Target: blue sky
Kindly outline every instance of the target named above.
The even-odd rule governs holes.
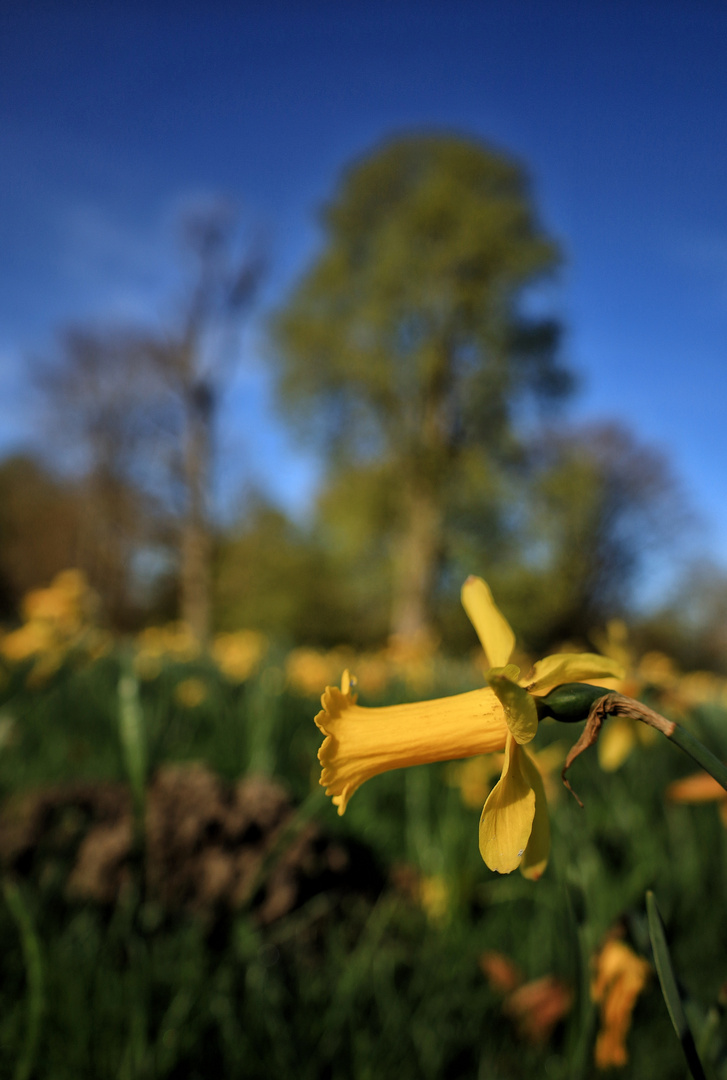
[[[345,164],[396,131],[439,128],[474,134],[520,159],[529,168],[542,221],[563,246],[566,264],[547,297],[568,328],[564,356],[580,377],[580,390],[568,414],[575,421],[618,417],[669,457],[691,504],[701,514],[704,543],[727,566],[727,503],[725,499],[727,298],[727,8],[716,2],[480,2],[410,0],[268,3],[52,3],[5,0],[0,7],[0,453],[33,441],[35,423],[24,376],[29,353],[48,351],[59,326],[84,320],[164,318],[178,279],[172,226],[181,205],[217,191],[237,200],[270,240],[271,261],[262,307],[277,303],[312,257],[320,240],[315,215]],[[257,482],[298,512],[304,509],[315,483],[315,467],[275,419],[259,329],[249,327],[245,362],[227,401],[222,439],[226,492],[242,482]]]

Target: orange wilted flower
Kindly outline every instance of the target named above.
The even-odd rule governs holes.
[[[522,984],[523,980],[522,974],[519,968],[511,958],[504,954],[494,950],[487,950],[480,955],[479,965],[489,984],[495,990],[504,994],[510,993]]]
[[[574,996],[571,988],[564,981],[553,975],[547,975],[524,984],[508,995],[502,1010],[514,1021],[518,1031],[523,1038],[535,1045],[542,1045],[548,1041],[555,1027],[571,1010]]]
[[[636,1000],[646,985],[651,972],[651,965],[632,950],[625,942],[611,936],[594,959],[594,975],[591,987],[591,996],[600,1009],[600,1029],[596,1040],[595,1053],[596,1065],[601,1069],[625,1065],[628,1060],[626,1041]]]
[[[678,803],[691,804],[713,801],[719,803],[719,811],[722,822],[727,828],[727,791],[711,776],[701,771],[673,782],[666,789],[666,797],[669,801]]]
[[[503,1011],[514,1023],[521,1037],[536,1045],[541,1045],[548,1041],[555,1027],[568,1013],[572,1007],[574,994],[571,987],[558,977],[550,974],[525,982],[518,966],[507,955],[494,951],[486,951],[480,957],[480,968],[494,990],[505,995]]]

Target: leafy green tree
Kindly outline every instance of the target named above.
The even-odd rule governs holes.
[[[727,571],[708,556],[703,555],[687,564],[681,576],[659,605],[636,625],[635,638],[639,651],[658,650],[673,658],[683,670],[712,670],[727,675]]]
[[[489,522],[497,467],[515,452],[517,411],[526,400],[556,399],[568,389],[570,379],[555,359],[559,328],[553,320],[533,315],[532,290],[559,264],[558,248],[538,223],[524,170],[515,162],[472,139],[446,134],[396,138],[347,170],[323,215],[325,246],[275,320],[274,337],[280,364],[282,400],[303,429],[317,438],[331,468],[331,482],[352,505],[363,490],[375,505],[391,507],[385,526],[390,561],[390,631],[408,640],[431,628],[432,608],[457,521],[477,513]],[[381,543],[382,532],[372,514],[369,539]]]
[[[342,580],[337,579],[335,565],[310,531],[289,520],[283,512],[258,495],[249,500],[239,523],[217,538],[213,594],[215,623],[222,630],[232,630],[241,627],[261,630],[275,638],[297,643],[331,646],[350,639],[359,640],[362,634],[351,634],[350,613],[353,607]]]
[[[16,616],[23,594],[33,588],[47,585],[58,572],[76,564],[78,553],[80,506],[76,493],[63,484],[38,462],[27,456],[17,455],[0,461],[0,618],[8,621]]]
[[[69,477],[56,474],[45,465],[27,456],[12,456],[0,462],[0,619],[10,621],[16,617],[23,595],[31,589],[47,586],[59,572],[71,568],[82,569],[101,599],[103,618],[116,628],[125,630],[137,627],[147,613],[151,598],[147,589],[143,594],[132,586],[130,563],[135,551],[145,542],[151,544],[154,539],[150,529],[150,520],[138,492],[111,473],[97,469],[92,475]]]
[[[509,610],[522,637],[536,651],[543,646],[574,637],[584,639],[611,617],[627,615],[634,604],[634,588],[651,556],[674,553],[689,521],[682,495],[663,456],[641,442],[621,425],[613,423],[550,433],[536,441],[530,450],[534,465],[528,476],[517,564],[500,594],[509,600]]]

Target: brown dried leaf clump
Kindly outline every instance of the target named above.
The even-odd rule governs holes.
[[[382,881],[369,853],[325,835],[314,822],[300,822],[284,786],[267,777],[248,776],[232,786],[201,765],[170,765],[160,769],[147,792],[145,832],[145,894],[168,910],[185,910],[210,914],[250,906],[260,924],[267,924],[297,908],[318,892],[359,893],[375,896]],[[0,814],[0,863],[13,872],[40,880],[61,879],[66,900],[113,904],[131,878],[133,857],[133,825],[131,801],[126,786],[107,782],[58,786],[11,801]]]

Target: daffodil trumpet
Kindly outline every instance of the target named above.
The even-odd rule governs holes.
[[[322,768],[320,781],[342,815],[354,791],[365,781],[382,772],[411,765],[450,760],[503,750],[505,757],[502,775],[486,800],[480,820],[479,845],[484,862],[493,870],[506,874],[519,867],[525,876],[536,880],[543,873],[549,856],[550,830],[545,793],[539,771],[524,746],[535,736],[541,716],[567,717],[570,722],[585,718],[593,702],[609,692],[600,687],[575,685],[607,676],[622,676],[621,666],[614,660],[593,654],[556,654],[537,662],[527,678],[520,678],[520,669],[509,662],[516,639],[483,579],[470,576],[462,587],[462,602],[480,640],[488,663],[485,689],[433,701],[377,708],[359,707],[347,671],[340,687],[326,687],[315,722],[325,737],[318,755]],[[553,693],[559,688],[565,692],[559,697]]]

